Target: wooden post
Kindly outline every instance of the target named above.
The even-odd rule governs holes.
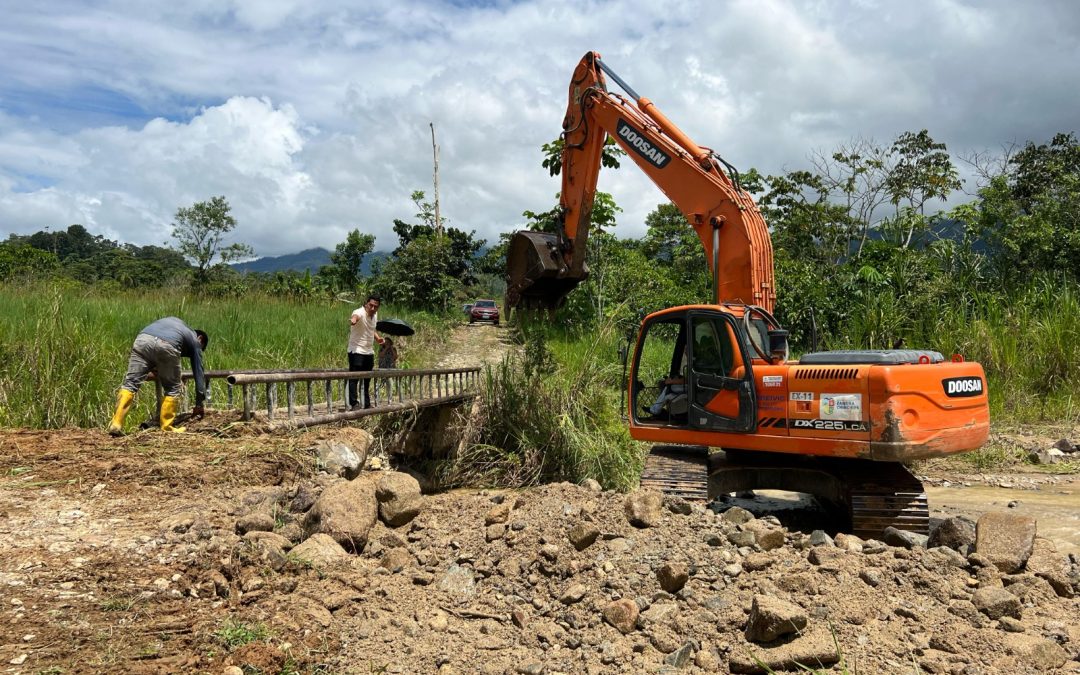
[[[437,236],[441,237],[443,233],[440,211],[439,184],[439,175],[438,168],[439,150],[435,140],[435,132],[433,122],[428,124],[431,128],[433,150],[434,166],[434,193],[435,227]]]

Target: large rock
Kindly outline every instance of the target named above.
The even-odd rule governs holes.
[[[747,640],[754,642],[770,642],[784,636],[803,630],[807,624],[807,617],[801,607],[774,597],[763,595],[755,595],[753,600],[745,632]]]
[[[1064,453],[1068,454],[1080,452],[1080,444],[1074,444],[1067,439],[1059,439],[1052,447]]]
[[[485,515],[484,521],[486,526],[497,524],[504,524],[508,522],[511,511],[512,503],[503,501],[491,508]]]
[[[1069,657],[1068,653],[1055,642],[1043,638],[1025,634],[1010,634],[1004,637],[1005,646],[1011,651],[1019,656],[1033,669],[1029,672],[1045,673],[1053,671],[1063,666]]]
[[[637,623],[646,629],[658,624],[666,624],[675,625],[673,622],[678,620],[679,614],[679,609],[676,603],[668,601],[658,601],[651,604],[648,608],[641,612]]]
[[[237,533],[242,535],[251,532],[261,531],[265,532],[269,532],[273,531],[276,524],[274,516],[269,509],[260,509],[241,516],[236,522],[235,528]]]
[[[330,535],[317,533],[293,548],[290,553],[290,557],[312,564],[318,567],[327,567],[347,561],[351,556]]]
[[[723,520],[738,525],[754,520],[754,515],[747,510],[737,506],[734,506],[724,511],[720,517]]]
[[[661,566],[657,572],[657,578],[661,587],[665,592],[673,594],[681,590],[689,579],[689,570],[686,564],[680,563],[666,563]]]
[[[769,551],[784,546],[786,535],[786,531],[781,528],[774,527],[763,521],[755,519],[742,525],[743,532],[750,532],[754,534],[756,544],[764,551]]]
[[[844,533],[839,533],[835,538],[835,545],[839,548],[854,553],[861,553],[864,548],[864,541],[859,537],[855,535]]]
[[[420,511],[422,504],[421,488],[418,481],[410,475],[402,472],[385,472],[379,478],[376,488],[379,516],[387,525],[394,527],[400,527],[411,521]]]
[[[576,550],[581,551],[593,544],[600,535],[599,529],[592,523],[583,521],[575,525],[568,533],[568,538]]]
[[[958,551],[964,551],[969,546],[974,545],[976,532],[975,523],[966,517],[952,517],[944,520],[930,533],[926,548],[932,548],[942,546]]]
[[[1021,602],[1017,596],[1003,588],[991,586],[976,589],[972,597],[971,601],[978,610],[992,619],[998,619],[1004,616],[1009,616],[1017,619],[1021,617]]]
[[[1028,458],[1033,464],[1042,465],[1047,465],[1056,464],[1065,461],[1070,458],[1066,454],[1056,447],[1034,450],[1029,453]]]
[[[439,589],[454,597],[455,600],[462,601],[469,599],[475,594],[476,584],[472,570],[456,564],[450,564],[438,582]]]
[[[1070,566],[1068,558],[1057,553],[1054,544],[1048,539],[1036,537],[1031,555],[1025,564],[1028,572],[1046,580],[1060,597],[1071,598],[1075,595],[1069,574]]]
[[[734,645],[729,657],[728,668],[731,673],[774,673],[782,671],[806,672],[807,667],[824,668],[839,661],[840,655],[836,647],[833,634],[823,627],[818,629],[811,629],[793,640],[766,647],[744,643]]]
[[[624,504],[624,512],[629,522],[636,527],[644,528],[657,526],[661,524],[662,509],[662,495],[658,492],[650,490],[638,490],[626,496]]]
[[[330,534],[344,549],[359,553],[366,545],[368,534],[377,521],[376,489],[374,481],[366,476],[350,481],[343,481],[330,486],[321,495],[305,516],[303,523],[305,533],[309,536],[318,533]]]
[[[258,531],[249,531],[244,536],[244,540],[248,542],[256,556],[260,560],[274,571],[279,571],[287,564],[288,560],[285,552],[293,546],[292,542],[286,538],[274,532]]]
[[[885,528],[882,538],[884,542],[890,546],[900,547],[908,549],[912,549],[918,547],[926,547],[928,543],[928,537],[919,533],[902,530],[890,526]]]
[[[636,603],[630,599],[624,598],[612,602],[606,605],[602,611],[603,617],[607,622],[618,630],[623,634],[627,634],[634,630],[639,613],[639,609]]]
[[[987,512],[980,517],[976,526],[976,551],[987,558],[1003,573],[1012,574],[1021,570],[1032,553],[1036,532],[1036,521],[1032,517],[1002,512]]]
[[[366,462],[368,444],[361,444],[359,450],[352,445],[334,440],[319,440],[312,449],[318,457],[319,465],[328,473],[343,477],[349,480],[357,477],[363,469]]]

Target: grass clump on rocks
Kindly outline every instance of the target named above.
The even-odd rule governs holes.
[[[564,335],[549,327],[525,322],[518,326],[518,340],[524,344],[520,355],[510,355],[487,371],[481,391],[479,437],[444,468],[448,484],[521,486],[560,480],[578,483],[591,477],[607,488],[626,489],[635,484],[641,468],[642,450],[630,437],[619,411],[621,372],[617,356],[618,335],[610,324],[585,336]]]

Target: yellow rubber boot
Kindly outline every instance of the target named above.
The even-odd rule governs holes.
[[[118,394],[118,400],[116,409],[108,428],[108,433],[113,436],[119,436],[123,434],[123,423],[126,415],[130,409],[133,403],[134,393],[125,389],[121,389]]]
[[[160,427],[162,431],[182,432],[186,431],[184,427],[174,427],[173,425],[176,415],[178,399],[174,397],[168,396],[163,397],[160,414]]]

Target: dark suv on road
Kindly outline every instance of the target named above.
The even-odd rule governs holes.
[[[495,325],[499,325],[500,316],[499,315],[499,310],[494,300],[477,300],[473,305],[469,313],[469,319],[470,323],[474,323],[478,321],[491,321]]]

